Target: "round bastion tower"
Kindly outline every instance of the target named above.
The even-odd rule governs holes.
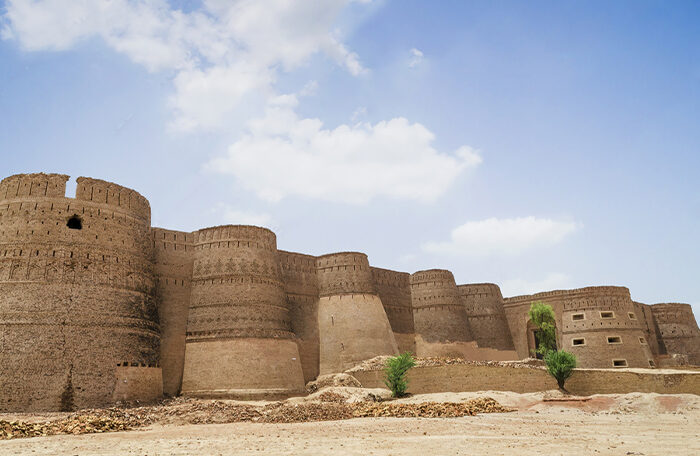
[[[0,351],[0,411],[49,411],[104,406],[123,399],[151,399],[162,396],[162,379],[158,365],[160,336],[157,311],[154,301],[153,257],[150,236],[150,206],[146,199],[134,191],[105,181],[79,177],[75,199],[65,196],[67,175],[41,173],[8,177],[0,183]]]
[[[530,355],[535,348],[535,327],[529,322],[528,311],[532,303],[540,301],[553,307],[556,317],[557,347],[572,352],[577,358],[580,365],[593,368],[634,367],[647,368],[656,366],[643,329],[643,315],[638,315],[628,289],[624,287],[610,286],[595,286],[569,290],[559,290],[509,298],[505,300],[505,307],[519,354],[523,357]]]
[[[458,285],[458,289],[464,305],[469,326],[479,347],[490,348],[501,350],[514,351],[513,341],[506,318],[501,291],[498,285],[490,283]]]
[[[210,397],[265,398],[286,396],[304,392],[304,379],[297,346],[290,324],[290,318],[282,283],[275,234],[268,229],[252,226],[220,226],[200,230],[194,233],[194,261],[190,305],[187,326],[182,393],[189,396]]]
[[[651,305],[651,310],[660,330],[660,335],[668,354],[687,354],[689,363],[693,365],[700,365],[700,331],[692,311],[692,307],[688,304],[678,303],[663,303]]]
[[[472,353],[476,345],[470,330],[466,312],[458,291],[453,274],[447,270],[433,269],[415,272],[410,278],[412,303],[414,315],[414,323],[416,335],[416,355],[422,357],[443,356],[472,358]]]
[[[341,372],[356,365],[362,361],[381,355],[394,355],[398,351],[393,332],[381,301],[376,292],[367,256],[358,252],[343,252],[317,257],[316,262],[319,289],[318,322],[320,347],[319,375]]]

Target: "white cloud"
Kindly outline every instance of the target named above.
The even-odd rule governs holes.
[[[532,294],[545,291],[550,291],[558,289],[567,289],[572,287],[571,277],[563,273],[549,273],[544,279],[537,281],[530,281],[523,279],[514,279],[503,282],[500,287],[504,296],[510,297],[514,296]]]
[[[218,203],[212,211],[220,216],[220,219],[225,223],[230,224],[251,225],[269,227],[272,223],[272,218],[269,214],[243,211],[233,208],[229,205],[222,203]]]
[[[409,68],[413,68],[420,64],[423,60],[424,56],[423,52],[415,48],[410,49],[411,58],[408,64]]]
[[[227,128],[226,117],[235,109],[243,105],[244,96],[252,92],[269,93],[279,67],[290,70],[302,64],[315,53],[323,52],[355,76],[366,72],[355,53],[349,51],[332,29],[337,17],[350,0],[303,0],[291,2],[287,0],[204,0],[201,10],[185,13],[174,9],[164,0],[7,0],[2,38],[15,40],[27,51],[59,51],[69,49],[82,40],[99,37],[110,47],[151,71],[174,70],[174,93],[169,101],[175,115],[171,127],[176,130],[190,131]]]
[[[366,116],[367,114],[367,108],[365,107],[359,107],[352,113],[350,121],[355,122],[356,122],[361,118]]]
[[[552,245],[560,242],[579,227],[578,223],[567,221],[558,221],[550,219],[530,217],[504,219],[492,218],[479,221],[470,221],[452,230],[449,241],[425,243],[422,247],[423,251],[439,254],[476,256],[484,256],[492,254],[516,254],[530,248]]]
[[[291,195],[345,203],[362,204],[378,196],[430,201],[441,195],[463,170],[477,166],[481,161],[479,154],[467,146],[460,147],[453,155],[438,153],[431,144],[435,136],[420,123],[411,123],[403,117],[371,124],[341,125],[333,129],[325,129],[320,119],[301,119],[289,106],[268,106],[265,117],[250,121],[243,138],[231,145],[226,156],[214,160],[207,166],[214,171],[235,176],[238,181],[264,199],[274,202]]]
[[[167,71],[172,75],[173,91],[167,102],[174,116],[168,126],[175,132],[219,131],[236,133],[244,123],[242,117],[264,116],[248,122],[244,136],[229,147],[227,155],[210,163],[210,167],[233,176],[264,199],[275,201],[290,195],[351,203],[364,203],[378,196],[430,201],[441,195],[463,170],[477,166],[482,160],[477,152],[464,145],[452,154],[440,153],[432,147],[433,135],[426,127],[400,117],[371,124],[341,125],[330,130],[317,118],[300,118],[295,111],[299,97],[312,94],[318,85],[312,81],[296,95],[277,95],[274,86],[280,71],[289,71],[305,63],[313,54],[322,53],[356,76],[368,74],[357,55],[342,42],[340,31],[333,29],[341,12],[352,0],[203,0],[200,8],[190,13],[175,9],[165,0],[6,0],[2,38],[15,40],[27,51],[66,51],[82,40],[97,39],[150,71]],[[413,59],[422,59],[422,51],[412,49]],[[370,3],[366,0],[353,0],[357,3]],[[353,116],[353,124],[362,113]]]

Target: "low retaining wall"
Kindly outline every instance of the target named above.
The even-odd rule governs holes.
[[[162,371],[160,367],[138,367],[134,366],[128,367],[122,366],[116,368],[116,383],[112,399],[114,401],[135,401],[150,402],[163,398],[163,388]]]
[[[543,391],[557,388],[557,382],[542,368],[536,367],[528,368],[522,367],[488,366],[460,364],[456,365],[417,367],[410,370],[408,375],[409,381],[408,392],[413,394],[447,392],[465,392],[495,390],[522,393]],[[675,370],[629,369],[620,370],[606,369],[576,369],[574,374],[566,383],[566,387],[571,393],[579,395],[627,393],[634,392],[651,392],[665,394],[677,394],[686,393],[700,395],[700,372]],[[380,370],[353,371],[351,374],[366,388],[384,388],[384,372]]]

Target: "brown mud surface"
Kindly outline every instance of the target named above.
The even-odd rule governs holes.
[[[95,416],[91,425],[99,427],[102,419],[124,420],[135,430],[0,440],[0,454],[160,455],[171,454],[227,455],[231,454],[362,455],[488,454],[534,455],[539,454],[700,455],[700,396],[635,393],[620,395],[596,395],[584,398],[564,396],[558,391],[524,394],[494,391],[482,392],[424,394],[391,401],[382,400],[387,391],[332,386],[307,397],[272,403],[177,399],[156,406],[84,411],[78,413],[0,414],[0,419],[9,422],[42,423]]]

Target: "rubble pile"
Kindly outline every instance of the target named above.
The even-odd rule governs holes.
[[[85,434],[132,430],[152,424],[216,424],[240,422],[285,423],[339,420],[367,417],[422,417],[429,418],[470,416],[480,413],[490,413],[511,411],[489,397],[457,403],[426,402],[422,403],[402,403],[397,401],[377,402],[368,401],[350,402],[342,395],[329,390],[319,394],[319,402],[306,402],[296,403],[284,401],[261,405],[243,404],[235,401],[205,400],[179,398],[165,401],[159,405],[127,408],[92,409],[68,414],[63,418],[41,422],[13,421],[0,420],[0,440],[64,434]]]
[[[372,403],[361,403],[353,404],[354,417],[397,417],[401,418],[408,417],[439,418],[473,416],[479,413],[493,413],[508,412],[512,410],[502,406],[492,398],[480,398],[461,403],[447,402],[399,403],[392,402]]]
[[[67,434],[79,434],[98,433],[129,430],[147,424],[147,420],[143,420],[109,409],[101,411],[100,415],[90,414],[73,414],[63,419],[40,422],[8,421],[0,420],[0,440],[17,438]]]
[[[540,368],[544,365],[543,361],[535,359],[528,359],[513,361],[479,361],[467,360],[462,358],[440,357],[427,357],[423,358],[418,357],[414,358],[416,363],[415,367],[427,367],[451,365],[461,365],[466,364],[476,366],[511,367],[514,368]],[[389,356],[379,356],[366,360],[345,372],[350,373],[360,371],[369,371],[382,370],[386,367],[385,364]]]

